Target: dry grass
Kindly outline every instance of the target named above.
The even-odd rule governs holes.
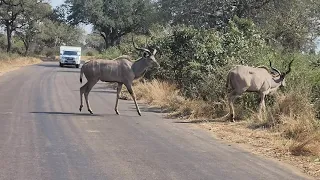
[[[6,72],[16,69],[20,67],[29,65],[39,63],[42,61],[38,58],[28,57],[17,57],[9,58],[11,57],[6,57],[1,59],[0,60],[0,75]]]
[[[272,107],[267,108],[267,112],[261,117],[253,113],[253,115],[245,121],[236,123],[218,122],[208,122],[197,124],[213,132],[217,137],[227,141],[245,145],[250,151],[287,162],[298,167],[306,173],[315,177],[320,178],[320,164],[316,161],[320,156],[320,134],[319,121],[315,116],[315,112],[308,99],[308,94],[294,91],[290,91],[289,93],[277,95],[276,101]],[[143,101],[153,106],[163,108],[169,111],[170,117],[182,118],[190,120],[199,119],[211,120],[218,117],[225,115],[227,111],[225,102],[207,104],[209,103],[199,100],[190,100],[181,96],[176,86],[169,83],[156,80],[149,82],[135,81],[133,87],[138,99]],[[123,99],[132,99],[124,87],[121,94]]]
[[[158,107],[170,112],[169,116],[172,117],[186,118],[191,119],[195,119],[214,118],[219,117],[220,114],[224,113],[222,110],[225,103],[215,103],[209,104],[201,100],[190,100],[185,98],[180,95],[180,92],[176,86],[172,84],[165,82],[157,80],[153,80],[148,82],[135,81],[133,86],[137,99],[145,102],[155,107]],[[123,88],[120,97],[123,99],[132,99],[126,88]]]
[[[257,114],[248,120],[248,127],[268,127],[272,131],[278,132],[285,139],[289,142],[288,151],[295,155],[313,155],[320,156],[320,133],[319,120],[315,116],[315,112],[312,106],[308,100],[308,94],[297,91],[292,91],[286,94],[282,94],[278,95],[276,99],[276,103],[270,109],[262,118],[257,118]]]

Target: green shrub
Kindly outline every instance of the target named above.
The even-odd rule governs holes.
[[[51,57],[55,55],[53,54],[55,54],[53,50],[48,49],[47,51],[46,49],[46,54],[45,52],[46,57]]]
[[[155,74],[147,74],[148,78],[156,77],[162,79],[172,81],[178,84],[185,96],[192,98],[200,98],[206,100],[217,100],[225,97],[225,81],[228,70],[233,66],[237,64],[262,65],[261,63],[267,65],[266,56],[266,49],[267,47],[261,38],[253,23],[247,20],[236,19],[230,23],[226,33],[222,33],[212,29],[196,29],[192,27],[187,27],[183,26],[175,27],[170,35],[154,39],[153,44],[159,47],[159,54],[157,58],[161,66],[160,70]]]
[[[192,27],[178,26],[173,28],[171,33],[166,36],[155,37],[151,44],[159,46],[159,51],[156,57],[160,64],[161,68],[156,71],[149,71],[145,77],[150,79],[156,78],[176,83],[182,91],[183,95],[190,98],[216,102],[226,98],[226,91],[225,86],[227,73],[233,67],[240,64],[254,66],[258,66],[262,65],[269,66],[269,61],[282,72],[286,72],[288,63],[294,58],[295,60],[293,64],[291,73],[287,76],[286,81],[287,87],[279,90],[279,93],[292,90],[297,91],[312,91],[310,100],[316,108],[320,117],[320,84],[319,55],[310,55],[298,53],[292,54],[285,53],[280,50],[274,49],[266,44],[259,31],[251,21],[243,19],[235,18],[229,24],[224,33],[211,29],[196,29]],[[245,118],[251,115],[253,111],[257,110],[259,102],[259,96],[254,93],[246,93],[236,101],[241,117]],[[270,107],[275,103],[275,96],[269,95],[266,100],[267,106]]]
[[[116,47],[113,47],[109,48],[106,50],[101,54],[97,55],[97,58],[108,59],[113,59],[121,55],[121,54],[120,50]]]
[[[88,51],[87,53],[86,51],[86,56],[94,56],[94,55],[93,51]]]
[[[0,61],[3,60],[7,60],[14,59],[19,57],[19,55],[15,53],[12,53],[0,52]]]

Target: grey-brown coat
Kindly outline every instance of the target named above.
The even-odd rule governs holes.
[[[133,46],[138,50],[143,52],[143,56],[136,61],[132,61],[130,57],[125,55],[112,60],[97,59],[86,62],[81,68],[80,77],[80,81],[82,84],[82,79],[83,73],[88,81],[87,83],[80,88],[80,102],[81,102],[79,110],[81,111],[83,106],[83,102],[82,95],[84,94],[88,110],[92,115],[92,110],[88,99],[88,95],[94,85],[100,80],[104,82],[118,82],[117,91],[117,96],[116,100],[115,109],[116,114],[119,114],[118,109],[118,101],[120,92],[123,84],[125,85],[132,97],[134,101],[138,114],[141,115],[139,107],[136,101],[136,97],[132,88],[132,84],[133,80],[142,77],[148,68],[155,66],[159,67],[159,65],[155,58],[156,49],[152,49],[152,53],[149,49],[141,48],[137,48],[133,41]]]
[[[265,96],[270,93],[275,91],[281,86],[285,86],[285,78],[287,74],[291,71],[291,66],[293,59],[289,64],[289,68],[287,72],[283,73],[276,69],[272,67],[271,62],[270,63],[271,72],[267,68],[263,66],[257,67],[252,67],[248,66],[238,65],[229,71],[227,78],[227,82],[226,87],[230,87],[231,91],[228,96],[229,105],[230,113],[233,122],[235,117],[234,106],[233,104],[235,99],[245,92],[258,92],[260,95],[260,105],[259,112],[261,113],[261,109],[265,110]]]

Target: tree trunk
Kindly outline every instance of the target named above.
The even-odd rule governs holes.
[[[100,34],[103,38],[105,42],[105,49],[109,48],[109,41],[107,37],[107,36],[101,33]]]
[[[108,29],[104,32],[100,32],[100,34],[103,38],[105,42],[105,49],[109,49],[108,48],[116,46],[120,44],[121,36],[117,33],[116,32],[114,29],[112,31]]]
[[[8,23],[6,23],[7,38],[7,51],[8,53],[12,50],[11,49],[12,44],[11,46],[11,40],[12,30],[11,32],[10,24]]]
[[[27,56],[29,51],[29,43],[24,43],[25,47],[24,57],[25,56]]]
[[[107,48],[111,47],[110,41],[108,37],[107,37],[103,40],[105,40],[105,49],[109,49]]]

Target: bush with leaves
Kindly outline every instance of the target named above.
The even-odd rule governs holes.
[[[259,33],[251,21],[237,18],[229,23],[226,33],[222,33],[213,29],[197,29],[192,27],[180,26],[175,27],[170,35],[158,38],[154,38],[153,44],[159,47],[159,54],[157,58],[160,62],[161,68],[156,74],[150,74],[146,76],[150,78],[155,77],[175,82],[182,90],[185,96],[192,98],[200,98],[206,100],[217,100],[225,97],[225,78],[227,73],[230,68],[237,64],[261,65],[261,63],[267,65],[266,57],[268,57],[266,51],[267,47],[264,42],[260,37]]]

